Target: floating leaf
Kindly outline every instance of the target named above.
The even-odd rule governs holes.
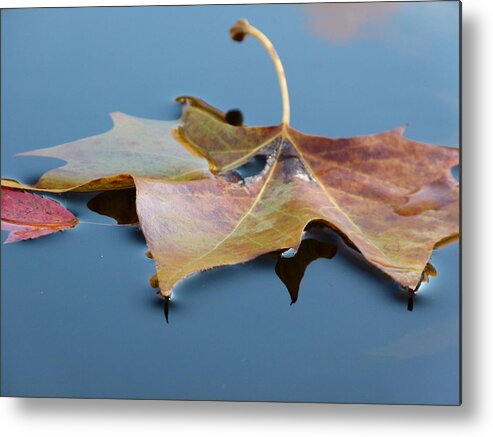
[[[303,229],[312,221],[321,221],[339,232],[359,250],[367,260],[405,287],[415,289],[434,248],[458,237],[459,187],[449,170],[460,162],[458,149],[423,144],[403,137],[404,129],[400,128],[377,134],[341,139],[334,139],[304,134],[289,127],[289,102],[282,67],[272,46],[261,32],[242,20],[232,28],[233,39],[241,39],[248,33],[260,40],[271,54],[279,74],[284,105],[283,124],[267,129],[276,136],[267,145],[257,128],[231,126],[191,98],[180,99],[196,110],[185,112],[180,134],[213,163],[214,168],[225,173],[214,178],[187,182],[167,182],[140,177],[135,178],[137,190],[137,211],[144,234],[157,266],[157,279],[163,296],[169,296],[176,282],[194,272],[218,266],[245,262],[265,253],[300,245]],[[227,180],[227,171],[242,164],[259,152],[268,156],[267,165],[261,174],[238,183]]]
[[[428,208],[415,215],[402,215],[397,211],[420,187],[432,181],[457,163],[457,150],[420,144],[406,139],[394,131],[376,135],[339,140],[307,136],[289,129],[273,143],[271,159],[263,174],[242,183],[232,184],[220,178],[184,183],[169,183],[137,177],[137,209],[147,243],[157,262],[159,283],[163,293],[168,296],[175,282],[191,273],[217,266],[247,261],[266,252],[298,246],[305,226],[312,221],[322,221],[346,236],[370,262],[391,276],[404,286],[414,288],[420,280],[424,268],[436,244],[458,234],[458,188],[451,174],[447,181],[452,201],[436,208]]]
[[[178,125],[178,121],[163,121],[142,119],[121,113],[111,113],[114,125],[111,130],[103,134],[45,149],[36,150],[18,154],[24,156],[39,156],[57,158],[68,162],[63,166],[46,172],[35,186],[31,187],[2,179],[2,185],[6,186],[57,192],[70,191],[98,191],[133,187],[132,175],[171,179],[191,179],[204,177],[208,172],[207,162],[202,157],[194,156],[186,150],[174,133]]]
[[[57,202],[51,199],[23,191],[1,187],[1,226],[2,230],[11,231],[5,243],[8,243],[35,238],[71,228],[77,225],[78,221],[75,216]]]
[[[61,159],[67,161],[66,165],[46,172],[34,186],[29,186],[10,179],[2,179],[2,186],[14,188],[53,192],[77,191],[81,192],[111,190],[134,187],[133,176],[145,177],[162,180],[191,180],[211,177],[209,166],[216,170],[213,161],[209,164],[204,157],[205,149],[189,142],[183,134],[181,126],[185,119],[190,119],[189,129],[194,129],[197,118],[210,117],[231,129],[225,129],[223,133],[226,137],[222,139],[215,145],[208,145],[208,152],[220,155],[229,149],[231,140],[239,149],[248,149],[259,143],[268,143],[277,132],[279,128],[235,128],[226,121],[237,124],[240,117],[235,110],[233,115],[227,115],[196,98],[179,98],[180,102],[185,103],[182,120],[164,121],[144,119],[117,112],[110,114],[115,126],[106,133],[49,148],[20,153],[21,156],[41,156]],[[234,154],[228,154],[229,160],[234,161]],[[233,131],[234,139],[226,136]],[[197,111],[201,111],[197,117],[193,114]]]
[[[178,281],[194,272],[219,266],[244,262],[266,253],[299,246],[303,231],[310,222],[321,222],[339,232],[348,244],[360,251],[368,261],[407,288],[416,290],[433,249],[458,238],[459,187],[449,170],[460,162],[458,149],[428,145],[405,138],[403,127],[373,135],[336,139],[304,134],[290,127],[290,108],[286,80],[281,62],[273,46],[265,36],[245,20],[240,20],[231,29],[231,37],[238,42],[250,34],[262,43],[273,60],[279,78],[283,107],[282,124],[269,127],[247,127],[236,110],[224,113],[193,97],[182,97],[177,100],[185,105],[182,119],[175,121],[145,120],[121,114],[112,115],[116,126],[107,133],[55,147],[23,154],[60,158],[68,161],[65,166],[47,172],[32,189],[61,192],[69,190],[84,191],[121,189],[136,186],[137,215],[157,268],[151,284],[160,287],[160,294],[167,299]],[[258,175],[241,179],[241,172],[233,171],[259,154],[266,158],[265,169]],[[109,211],[103,197],[94,201],[98,209]],[[24,187],[13,180],[2,180],[2,186]],[[114,214],[118,221],[122,214],[131,209]]]

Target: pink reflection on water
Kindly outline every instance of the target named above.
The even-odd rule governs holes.
[[[304,5],[305,10],[308,14],[309,18],[309,27],[316,35],[324,39],[337,42],[342,42],[364,38],[381,39],[388,37],[391,32],[390,23],[394,15],[401,5],[393,3],[335,3],[333,4],[310,4]]]

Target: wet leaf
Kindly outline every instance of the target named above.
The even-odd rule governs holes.
[[[231,30],[232,39],[240,41],[250,34],[261,42],[272,59],[279,78],[283,108],[282,124],[269,127],[248,127],[234,110],[226,114],[195,98],[183,97],[176,99],[185,106],[181,120],[170,122],[140,119],[122,114],[116,116],[114,128],[106,134],[26,154],[66,159],[67,165],[43,174],[35,189],[57,191],[75,190],[84,191],[136,187],[137,213],[148,245],[157,267],[157,273],[151,282],[159,287],[162,297],[169,297],[175,284],[191,273],[219,266],[244,262],[266,253],[299,246],[304,228],[313,221],[322,222],[337,231],[372,264],[393,278],[404,287],[416,290],[433,249],[457,239],[459,230],[459,187],[449,170],[460,162],[458,149],[420,143],[403,137],[404,129],[400,128],[377,134],[338,139],[307,135],[290,127],[290,107],[284,70],[274,47],[264,34],[244,20],[239,20]],[[259,175],[243,178],[235,170],[259,154],[266,158],[266,166]],[[15,181],[2,180],[2,186],[20,187]]]
[[[136,177],[138,215],[146,240],[157,266],[157,273],[151,281],[153,286],[159,285],[162,297],[170,296],[174,285],[181,279],[195,272],[219,266],[245,262],[265,253],[299,246],[303,231],[310,222],[319,221],[336,230],[372,264],[396,280],[401,286],[415,290],[419,284],[433,249],[457,239],[459,230],[459,187],[450,170],[459,163],[459,150],[452,148],[424,144],[404,138],[404,128],[397,128],[383,133],[339,139],[327,138],[305,134],[290,127],[290,105],[286,79],[280,59],[272,44],[263,33],[242,19],[233,25],[229,32],[234,41],[243,41],[249,34],[262,44],[273,61],[278,76],[283,106],[282,124],[268,128],[233,126],[200,100],[184,96],[178,99],[191,109],[184,113],[180,136],[211,163],[211,169],[221,174],[215,178],[186,182],[164,182],[143,177]],[[258,153],[267,156],[267,162],[262,174],[237,182],[228,178],[229,171],[245,163]]]
[[[11,231],[4,243],[10,243],[18,241],[36,238],[74,227],[78,222],[75,216],[56,201],[32,193],[2,187],[1,192],[1,226],[2,230]]]
[[[225,176],[183,183],[169,183],[147,178],[136,178],[137,194],[137,210],[146,240],[157,264],[157,274],[162,295],[168,296],[176,282],[194,272],[222,265],[241,263],[268,252],[299,245],[303,228],[312,221],[322,221],[340,233],[354,245],[368,261],[392,277],[401,285],[413,289],[417,286],[434,247],[458,238],[459,188],[450,171],[458,162],[459,154],[457,149],[420,143],[403,137],[403,128],[377,134],[341,139],[334,139],[303,134],[284,124],[270,129],[278,133],[266,148],[265,142],[254,142],[255,134],[249,135],[247,127],[233,127],[199,109],[188,113],[182,130],[189,142],[202,146],[217,169],[226,171],[247,161],[252,155],[260,153],[269,156],[265,171],[260,175],[235,184],[227,181]]]
[[[300,284],[306,269],[310,263],[320,258],[330,259],[334,257],[337,251],[337,246],[332,243],[321,242],[315,239],[309,238],[302,241],[295,255],[289,258],[279,256],[275,267],[275,271],[278,276],[285,285],[289,292],[291,299],[291,304],[295,303],[298,298]]]
[[[36,150],[18,154],[24,156],[41,156],[61,159],[67,162],[64,166],[46,172],[34,187],[20,185],[21,188],[58,192],[69,191],[98,191],[134,187],[132,175],[138,175],[158,178],[175,179],[192,179],[202,177],[208,173],[208,166],[205,160],[188,152],[175,133],[179,121],[163,121],[142,119],[121,113],[111,113],[114,125],[111,130],[105,133],[50,148]],[[19,187],[16,183],[2,179],[2,186]]]
[[[233,124],[241,123],[242,117],[238,110],[225,114],[196,98],[178,98],[184,105],[184,114],[181,120],[165,121],[144,119],[117,112],[110,114],[114,124],[111,130],[102,134],[53,147],[20,153],[21,156],[41,156],[61,159],[67,162],[64,166],[47,171],[33,187],[8,179],[2,179],[2,186],[14,188],[53,192],[78,191],[84,192],[110,190],[134,187],[133,177],[144,177],[162,180],[191,180],[212,177],[209,168],[216,169],[215,164],[204,159],[204,154],[211,153],[221,154],[228,150],[231,134],[236,136],[234,143],[238,148],[247,149],[258,143],[267,142],[275,135],[277,128],[268,128],[264,127],[244,129],[240,127],[234,128]],[[194,129],[197,119],[212,118],[226,127],[223,133],[226,137],[216,145],[209,144],[207,149],[190,142],[183,134],[182,125],[186,119],[190,119],[189,129]],[[235,154],[228,154],[228,159],[234,162]],[[199,110],[200,114],[196,117],[193,113]]]

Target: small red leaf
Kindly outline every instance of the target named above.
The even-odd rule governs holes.
[[[1,190],[1,230],[11,231],[5,243],[9,243],[38,237],[51,234],[59,231],[74,227],[79,222],[75,216],[56,201],[29,192],[2,187]]]

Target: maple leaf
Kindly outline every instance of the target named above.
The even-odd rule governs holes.
[[[109,132],[56,146],[20,153],[19,156],[41,156],[61,159],[67,161],[65,165],[46,172],[34,186],[26,185],[10,179],[1,179],[2,186],[23,189],[51,192],[79,191],[84,192],[110,190],[129,188],[134,186],[133,177],[141,176],[162,180],[190,180],[212,177],[209,170],[216,171],[215,165],[204,159],[205,150],[189,142],[182,132],[181,124],[184,120],[166,121],[144,119],[118,112],[109,114],[115,124]],[[239,144],[249,145],[253,142],[257,143],[268,142],[275,134],[276,128],[260,127],[233,130]],[[231,127],[238,122],[235,111],[224,113],[210,106],[201,100],[189,98],[193,103],[193,110],[198,110],[221,123]],[[187,117],[189,106],[185,104],[183,118]],[[215,147],[211,146],[209,151],[213,152]],[[234,160],[233,154],[229,160]],[[224,135],[228,133],[226,128]],[[186,103],[184,99],[179,100]]]
[[[281,62],[272,44],[259,30],[240,19],[231,30],[232,39],[240,41],[250,34],[262,43],[273,60],[279,79],[283,104],[282,124],[270,127],[243,127],[235,112],[226,114],[195,98],[185,96],[177,100],[185,105],[182,119],[174,121],[145,120],[123,114],[112,114],[116,126],[107,133],[47,149],[24,153],[28,155],[48,156],[67,160],[67,165],[46,173],[32,189],[59,192],[71,190],[80,191],[111,190],[136,186],[139,221],[157,266],[157,273],[151,284],[161,287],[160,294],[168,298],[176,282],[194,272],[222,265],[244,262],[265,253],[299,245],[304,228],[309,222],[320,221],[338,231],[351,246],[359,250],[366,259],[405,287],[416,289],[423,277],[423,272],[433,249],[458,237],[458,185],[449,170],[460,161],[457,149],[428,145],[405,139],[403,127],[378,134],[342,139],[333,139],[304,134],[289,127],[290,109],[286,80]],[[230,172],[259,153],[268,157],[264,172],[241,182]],[[125,208],[116,211],[105,196],[92,201],[93,209],[112,215],[119,221],[135,221],[135,217],[125,216]],[[2,179],[2,187],[26,187],[14,181]]]
[[[203,177],[209,173],[207,163],[202,157],[191,155],[174,134],[179,121],[164,121],[143,119],[118,112],[110,114],[114,125],[111,130],[102,134],[53,147],[20,153],[21,156],[41,156],[61,159],[67,162],[64,166],[46,172],[34,186],[25,186],[14,181],[2,180],[2,186],[17,187],[41,191],[59,192],[70,191],[95,191],[128,188],[134,186],[132,176],[144,175],[150,177],[172,179],[190,179]]]
[[[78,224],[76,217],[56,201],[28,192],[1,187],[1,230],[11,231],[4,243],[8,243],[40,237],[71,228]]]
[[[265,253],[299,246],[304,228],[311,222],[319,220],[337,231],[371,263],[407,288],[416,289],[422,280],[422,275],[434,248],[458,238],[459,188],[450,170],[460,162],[458,149],[423,144],[403,137],[404,129],[400,128],[377,134],[339,139],[334,139],[304,134],[289,126],[289,100],[284,72],[278,56],[269,40],[257,29],[241,19],[231,30],[232,39],[241,40],[247,35],[252,35],[264,45],[273,60],[279,77],[283,104],[283,119],[280,125],[269,128],[269,134],[257,138],[258,128],[230,126],[209,110],[205,110],[192,98],[180,98],[190,108],[184,113],[180,134],[192,147],[208,158],[216,170],[226,172],[216,177],[184,183],[166,182],[144,177],[134,177],[137,190],[137,211],[146,240],[157,266],[157,276],[151,281],[154,286],[159,285],[162,297],[169,297],[175,284],[191,273],[219,266],[245,262]],[[227,171],[243,163],[258,152],[268,156],[267,165],[260,175],[247,179],[242,183],[232,183],[227,177]]]

